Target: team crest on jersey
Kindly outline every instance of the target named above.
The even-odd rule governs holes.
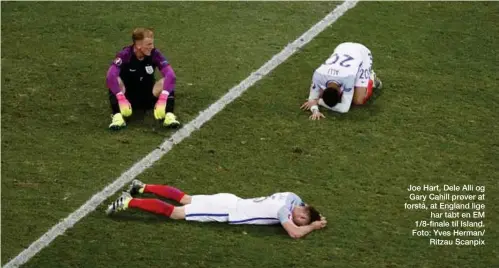
[[[115,65],[120,66],[122,63],[122,59],[119,57],[117,57],[113,62]]]
[[[148,65],[148,66],[145,67],[145,69],[148,74],[152,74],[154,71],[153,67]]]

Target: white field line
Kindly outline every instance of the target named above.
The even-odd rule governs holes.
[[[46,247],[57,237],[62,234],[91,212],[95,210],[101,203],[113,195],[145,170],[150,167],[158,160],[172,149],[172,147],[191,135],[193,131],[197,130],[219,112],[227,105],[236,99],[249,88],[286,60],[320,33],[332,24],[346,12],[357,4],[358,0],[345,1],[307,31],[291,43],[286,46],[281,52],[275,55],[261,67],[250,75],[244,80],[232,88],[225,95],[199,114],[197,117],[185,125],[162,143],[159,148],[154,150],[126,171],[112,183],[107,186],[100,192],[94,195],[83,205],[44,234],[4,266],[5,268],[18,267],[28,261],[39,252]]]

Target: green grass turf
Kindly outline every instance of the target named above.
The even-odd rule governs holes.
[[[178,77],[176,112],[180,120],[187,122],[275,54],[334,8],[335,3],[217,3],[213,2],[199,3],[162,2],[152,3],[110,3],[2,2],[2,217],[2,260],[11,258],[45,232],[60,219],[68,215],[142,157],[162,142],[172,132],[159,128],[151,114],[142,121],[133,121],[125,132],[109,134],[110,112],[105,85],[105,73],[116,52],[129,43],[131,30],[138,26],[149,26],[156,29],[156,45],[170,61]]]
[[[328,228],[299,241],[291,240],[280,227],[226,225],[177,222],[140,212],[126,212],[111,218],[104,215],[102,206],[36,256],[26,267],[311,267],[495,267],[498,263],[497,233],[499,217],[497,213],[498,144],[497,109],[497,62],[498,4],[489,2],[427,3],[392,2],[388,3],[362,2],[304,49],[251,89],[139,177],[146,182],[172,184],[192,194],[230,192],[245,197],[266,195],[278,191],[294,191],[328,217]],[[117,47],[116,43],[136,21],[132,21],[120,32],[110,28],[99,34],[86,30],[102,39],[101,59],[76,57],[70,64],[87,62],[92,74],[84,72],[77,78],[68,74],[75,87],[82,87],[81,79],[93,82],[75,99],[71,90],[54,90],[57,80],[42,76],[45,95],[20,92],[14,85],[34,75],[13,67],[25,61],[3,52],[2,61],[18,80],[9,83],[3,73],[2,112],[3,117],[2,145],[3,259],[11,257],[59,219],[78,206],[161,141],[168,133],[138,124],[117,135],[108,134],[105,129],[108,119],[104,114],[107,104],[97,76],[105,71],[106,63],[97,72],[94,62],[106,62]],[[247,41],[235,46],[217,32],[208,44],[191,41],[199,36],[185,35],[185,28],[201,21],[196,19],[177,25],[176,36],[164,41],[171,62],[178,61],[186,90],[179,94],[179,116],[189,118],[213,101],[331,9],[316,7],[325,3],[248,4],[242,4],[233,38],[234,42]],[[438,247],[428,245],[428,238],[410,236],[416,220],[429,219],[428,211],[407,211],[402,207],[408,200],[407,185],[426,184],[473,184],[486,186],[486,247]],[[371,106],[354,108],[345,116],[326,112],[326,121],[312,122],[298,108],[307,96],[312,72],[330,53],[339,42],[354,40],[365,44],[373,51],[375,69],[385,85],[383,94]],[[97,14],[111,25],[120,25],[117,18],[112,19],[98,6],[90,6],[76,18]],[[217,11],[230,10],[227,3],[185,4],[181,5],[204,12],[211,6]],[[13,12],[33,5],[2,3],[2,12],[19,19]],[[253,19],[268,16],[259,26],[247,31],[244,21]],[[188,59],[200,58],[212,68],[202,70]],[[234,72],[235,54],[240,55],[244,68]],[[217,26],[220,18],[209,13],[207,20]],[[71,110],[76,122],[63,123],[69,118],[65,109]],[[103,162],[113,156],[120,165]],[[165,9],[183,18],[179,9]],[[216,49],[228,55],[204,52]],[[194,51],[184,46],[186,42],[195,45]],[[49,50],[39,62],[51,58]],[[93,43],[75,42],[85,48]],[[71,33],[66,40],[74,40],[76,33]],[[200,87],[187,87],[188,80]],[[290,6],[288,12],[275,10]],[[277,43],[276,33],[283,34]]]

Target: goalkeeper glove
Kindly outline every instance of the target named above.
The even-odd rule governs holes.
[[[168,91],[164,90],[163,90],[158,99],[155,105],[154,111],[154,115],[157,120],[160,120],[165,118],[166,114],[165,110],[167,101],[167,99],[169,95]]]
[[[120,112],[124,117],[128,117],[131,116],[132,112],[132,108],[130,103],[122,92],[120,92],[116,94],[116,98],[117,98],[120,110]]]

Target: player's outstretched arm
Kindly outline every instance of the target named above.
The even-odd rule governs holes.
[[[313,108],[317,107],[318,102],[321,94],[322,94],[322,90],[317,86],[313,84],[312,84],[310,88],[309,96],[305,103],[304,102],[300,108],[305,111],[310,110],[313,112],[314,112]]]
[[[325,117],[319,110],[319,105],[318,107],[319,100],[323,90],[319,87],[313,84],[312,84],[310,88],[309,98],[307,100],[300,108],[305,111],[310,110],[312,114],[309,118],[312,120],[320,120],[321,118],[325,118]]]
[[[117,58],[109,68],[107,74],[106,78],[106,82],[107,86],[116,97],[118,102],[121,114],[126,117],[130,116],[132,114],[132,110],[131,105],[121,90],[119,79],[120,68],[119,66],[121,63],[121,58]]]
[[[173,111],[173,102],[168,103],[169,96],[172,94],[175,89],[176,83],[176,75],[172,67],[167,60],[163,54],[156,48],[153,55],[153,61],[154,63],[160,71],[163,77],[162,81],[162,85],[161,92],[157,92],[153,93],[158,97],[154,110],[154,115],[157,120],[161,120],[165,118],[167,112],[166,105],[171,105],[169,110]],[[157,90],[155,85],[154,91]]]
[[[121,68],[114,64],[112,64],[109,68],[107,72],[106,79],[106,84],[108,88],[112,91],[112,93],[116,95],[117,94],[121,91],[118,79],[119,77],[120,69]]]
[[[110,91],[115,95],[120,109],[120,113],[125,117],[131,116],[132,112],[131,105],[125,96],[120,85],[120,80],[119,78],[121,66],[123,62],[122,58],[119,53],[109,68],[107,72],[106,79],[106,84]]]

